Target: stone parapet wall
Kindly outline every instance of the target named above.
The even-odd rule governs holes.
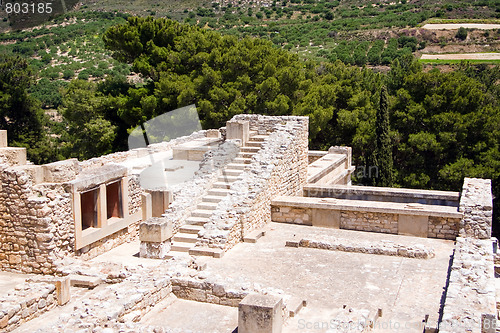
[[[428,206],[420,205],[378,202],[362,202],[349,200],[325,198],[295,197],[276,197],[272,203],[271,209],[272,221],[334,228],[394,234],[401,234],[444,239],[454,239],[458,234],[458,227],[460,223],[462,214],[454,211],[453,207]]]
[[[265,123],[267,127],[271,123],[275,124],[274,130],[262,145],[261,149],[252,157],[252,162],[241,175],[241,179],[234,182],[231,186],[229,195],[219,202],[216,210],[200,235],[201,239],[196,246],[207,246],[228,250],[241,241],[245,234],[263,226],[271,220],[270,204],[273,197],[277,195],[296,195],[300,193],[306,180],[308,157],[308,117],[272,117]],[[253,120],[262,118],[254,117],[249,117]]]
[[[55,284],[38,282],[38,283],[30,282],[32,283],[26,283],[4,296],[0,298],[0,330],[3,332],[10,332],[22,324],[44,313],[54,307],[58,304],[56,293],[56,289]]]
[[[204,138],[208,135],[206,130],[200,130],[188,136],[184,136],[165,142],[151,144],[144,148],[138,148],[126,151],[114,153],[94,158],[80,162],[82,170],[94,169],[110,163],[118,163],[126,161],[126,160],[144,156],[151,154],[167,151],[178,145],[182,144],[195,139]]]
[[[288,121],[301,121],[307,117],[293,116],[272,116],[249,114],[240,114],[235,116],[230,120],[235,121],[249,121],[250,132],[251,131],[257,132],[259,134],[268,134],[272,133],[275,129],[276,125],[285,123]]]
[[[57,261],[73,254],[74,242],[74,223],[72,215],[71,195],[64,190],[60,184],[45,184],[41,186],[33,187],[31,180],[25,171],[2,167],[0,171],[0,237],[2,248],[0,255],[0,269],[18,271],[26,273],[34,273],[51,274],[55,272]]]
[[[481,329],[481,319],[483,315],[490,315],[490,318],[496,318],[495,283],[493,248],[491,240],[481,240],[470,237],[466,238],[458,237],[456,243],[446,295],[444,306],[442,319],[439,325],[439,332],[446,333],[468,332],[477,333],[483,332]],[[492,321],[484,324],[491,327]]]
[[[459,206],[460,192],[427,190],[381,187],[341,185],[325,185],[309,184],[304,187],[304,197],[333,198],[366,201],[397,202],[400,203],[415,203],[456,207]]]
[[[76,251],[75,255],[84,260],[89,260],[107,252],[116,247],[125,243],[133,242],[139,238],[139,225],[141,221],[137,221],[122,229],[93,243],[86,246]]]
[[[466,178],[465,177],[460,202],[459,211],[463,212],[464,216],[461,223],[459,232],[461,237],[472,237],[482,239],[488,239],[491,237],[492,219],[492,204],[491,179]]]

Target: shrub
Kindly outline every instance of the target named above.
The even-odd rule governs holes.
[[[464,27],[460,27],[457,32],[455,37],[461,40],[465,40],[467,38],[468,32]]]

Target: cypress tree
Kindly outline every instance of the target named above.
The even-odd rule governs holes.
[[[378,179],[375,180],[376,185],[379,186],[389,187],[393,186],[393,169],[392,150],[392,146],[389,132],[390,128],[388,105],[388,98],[386,85],[381,86],[379,107],[376,116],[376,143],[374,163],[378,169]]]

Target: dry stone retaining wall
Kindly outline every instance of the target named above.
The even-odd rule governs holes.
[[[20,325],[42,314],[57,305],[56,288],[54,284],[48,283],[34,283],[33,282],[23,284],[5,296],[0,297],[0,331],[7,332],[11,331]]]

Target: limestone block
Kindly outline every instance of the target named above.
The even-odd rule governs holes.
[[[163,218],[152,217],[152,218],[142,222],[139,229],[141,242],[155,242],[159,243],[163,242],[168,239],[172,238],[173,235],[172,224]]]
[[[79,173],[81,168],[77,159],[70,159],[42,165],[43,171],[44,182],[57,183],[61,183],[69,181],[74,179]]]
[[[406,235],[420,237],[427,237],[428,233],[428,217],[426,216],[414,215],[410,215],[400,214],[398,221],[398,234],[402,235]]]
[[[26,148],[18,147],[6,147],[4,148],[0,148],[0,156],[1,156],[5,159],[5,163],[12,166],[17,165],[25,165],[27,162],[26,152]]]
[[[43,183],[44,179],[42,166],[36,165],[25,165],[21,166],[15,167],[15,169],[24,171],[27,173],[33,184],[38,184]]]
[[[278,333],[282,331],[283,321],[283,313],[282,315],[283,302],[282,298],[277,296],[267,295],[249,294],[239,303],[238,316],[238,333]]]
[[[59,279],[55,281],[56,291],[57,301],[59,305],[63,305],[67,303],[70,299],[70,279],[69,277],[65,277]]]
[[[140,250],[139,254],[141,258],[161,259],[165,259],[168,255],[168,253],[171,249],[171,240],[166,240],[162,242],[147,242],[141,241],[140,246]]]
[[[141,204],[142,214],[142,220],[145,221],[152,217],[152,199],[151,194],[147,193],[143,193],[142,196]]]
[[[226,124],[226,138],[229,139],[236,139],[241,140],[242,144],[244,146],[249,139],[249,121],[228,121]]]
[[[340,228],[340,210],[316,209],[312,209],[312,226],[326,227],[338,229]]]
[[[0,148],[3,148],[8,147],[7,134],[7,130],[0,130]]]

